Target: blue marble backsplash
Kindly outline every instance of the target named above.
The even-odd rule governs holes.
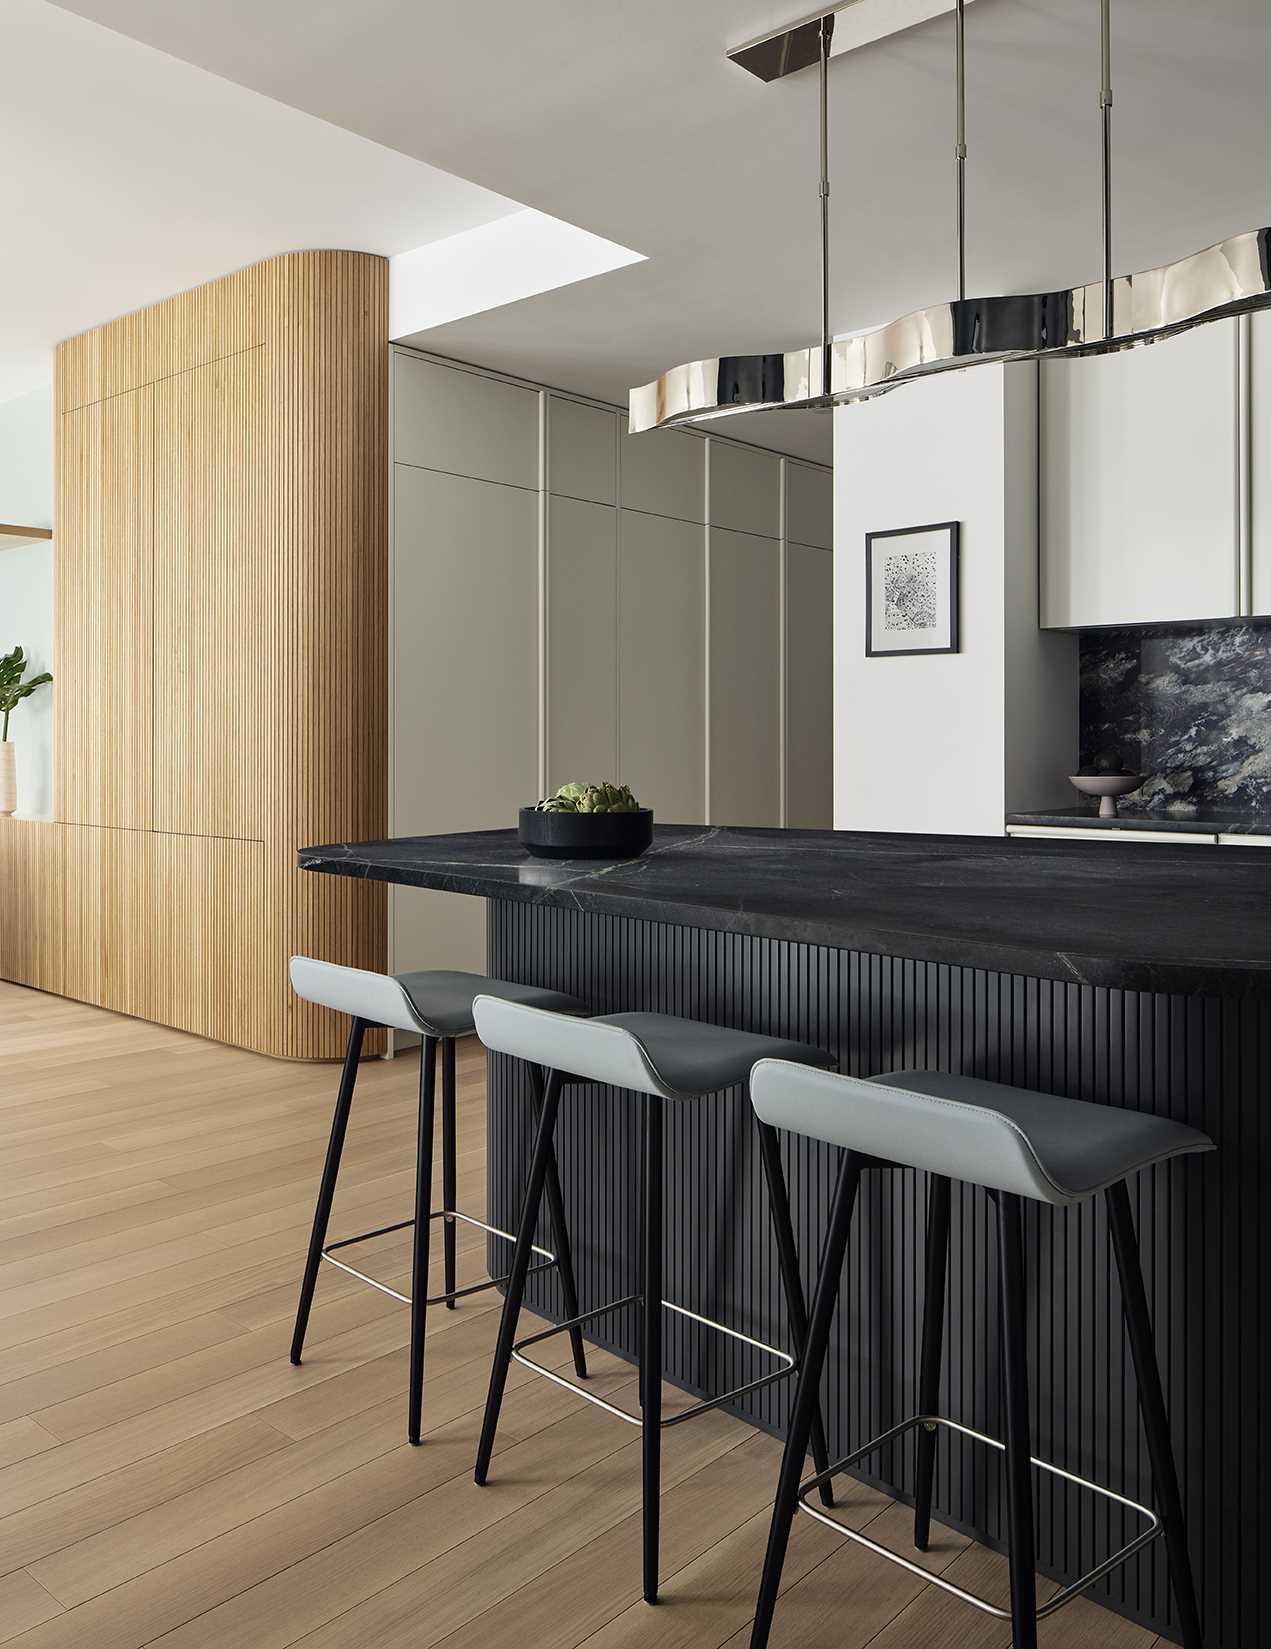
[[[1153,630],[1107,630],[1082,634],[1080,646],[1081,694],[1081,759],[1084,767],[1103,751],[1116,751],[1125,766],[1148,777],[1132,800],[1136,807],[1188,809],[1189,805],[1260,809],[1271,807],[1271,623],[1227,623],[1217,626]]]

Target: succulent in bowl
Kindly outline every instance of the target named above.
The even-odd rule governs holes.
[[[570,782],[560,786],[555,793],[539,801],[536,808],[538,812],[589,814],[626,813],[640,811],[639,804],[629,787],[608,782],[596,783]]]

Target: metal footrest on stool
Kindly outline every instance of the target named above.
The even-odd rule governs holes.
[[[788,1376],[797,1371],[797,1361],[791,1354],[768,1345],[742,1332],[663,1299],[663,1308],[678,1316],[695,1322],[779,1360],[783,1366],[716,1397],[700,1401],[686,1409],[664,1417],[660,1423],[663,1428],[672,1427]],[[626,1423],[638,1427],[643,1423],[640,1415],[628,1412],[572,1380],[525,1355],[525,1349],[612,1312],[643,1305],[642,1295],[631,1295],[578,1315],[526,1337],[513,1346],[511,1356],[518,1362],[566,1389],[573,1392]]]
[[[335,1257],[336,1251],[398,1231],[415,1227],[415,1219],[410,1218],[328,1244],[321,1252],[321,1259],[405,1304],[411,1304],[411,1296],[397,1290]],[[509,1243],[515,1243],[515,1236],[461,1211],[441,1209],[431,1213],[430,1220],[442,1219],[461,1222]],[[424,1302],[429,1306],[459,1299],[500,1285],[507,1280],[507,1274],[490,1277],[476,1283],[430,1296]],[[543,1257],[542,1263],[530,1267],[531,1272],[546,1270],[557,1264],[557,1256],[547,1249],[535,1244],[531,1251]]]
[[[1000,1441],[942,1416],[913,1415],[803,1483],[799,1491],[799,1509],[848,1538],[991,1616],[1010,1621],[1012,1611],[992,1604],[830,1516],[820,1507],[810,1503],[808,1497],[823,1483],[913,1429],[943,1427],[1005,1453],[1005,1445]],[[1037,1607],[1037,1619],[1050,1615],[1128,1559],[1163,1533],[1161,1522],[1152,1509],[1046,1461],[1031,1457],[1033,1467],[1090,1491],[1148,1519],[1148,1527],[1121,1549]]]

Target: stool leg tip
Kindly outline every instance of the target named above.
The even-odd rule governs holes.
[[[292,1366],[301,1366],[301,1356],[297,1353],[293,1352],[290,1356],[290,1362]]]

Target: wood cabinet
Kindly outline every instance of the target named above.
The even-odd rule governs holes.
[[[269,1002],[262,945],[264,881],[264,844],[98,827],[66,826],[66,993],[79,999],[217,1040],[260,1046]]]
[[[80,823],[149,830],[153,821],[153,388],[146,385],[61,414],[57,453],[57,526],[55,604],[55,653],[58,677],[55,698],[55,812],[58,818]]]
[[[3,917],[0,921],[0,978],[59,994],[65,989],[65,894],[64,827],[58,822],[0,816],[0,898],[3,902]]]
[[[271,646],[265,623],[270,604],[269,516],[262,455],[266,438],[267,366],[264,347],[172,375],[154,386],[154,828],[192,835],[263,840],[266,805],[258,758],[266,720]]]
[[[314,251],[281,256],[61,343],[55,352],[57,519],[55,594],[57,798],[66,874],[63,989],[90,1002],[287,1058],[335,1057],[347,1032],[336,1016],[296,1000],[286,964],[296,951],[373,969],[386,961],[385,891],[299,871],[296,850],[310,843],[384,835],[387,785],[387,262],[361,254]],[[479,436],[492,416],[480,386],[462,411]],[[30,894],[0,886],[0,930]],[[531,477],[537,474],[537,398],[529,394]],[[32,964],[0,953],[0,965],[16,972]],[[59,965],[51,954],[36,970],[53,979]]]
[[[778,540],[712,527],[709,548],[709,818],[712,823],[728,825],[778,825],[781,821],[780,647],[780,563]]]
[[[1240,321],[1209,323],[1185,334],[1109,356],[1044,361],[1040,368],[1041,541],[1041,621],[1044,627],[1069,628],[1230,618],[1239,614],[1241,525],[1238,361]]]

